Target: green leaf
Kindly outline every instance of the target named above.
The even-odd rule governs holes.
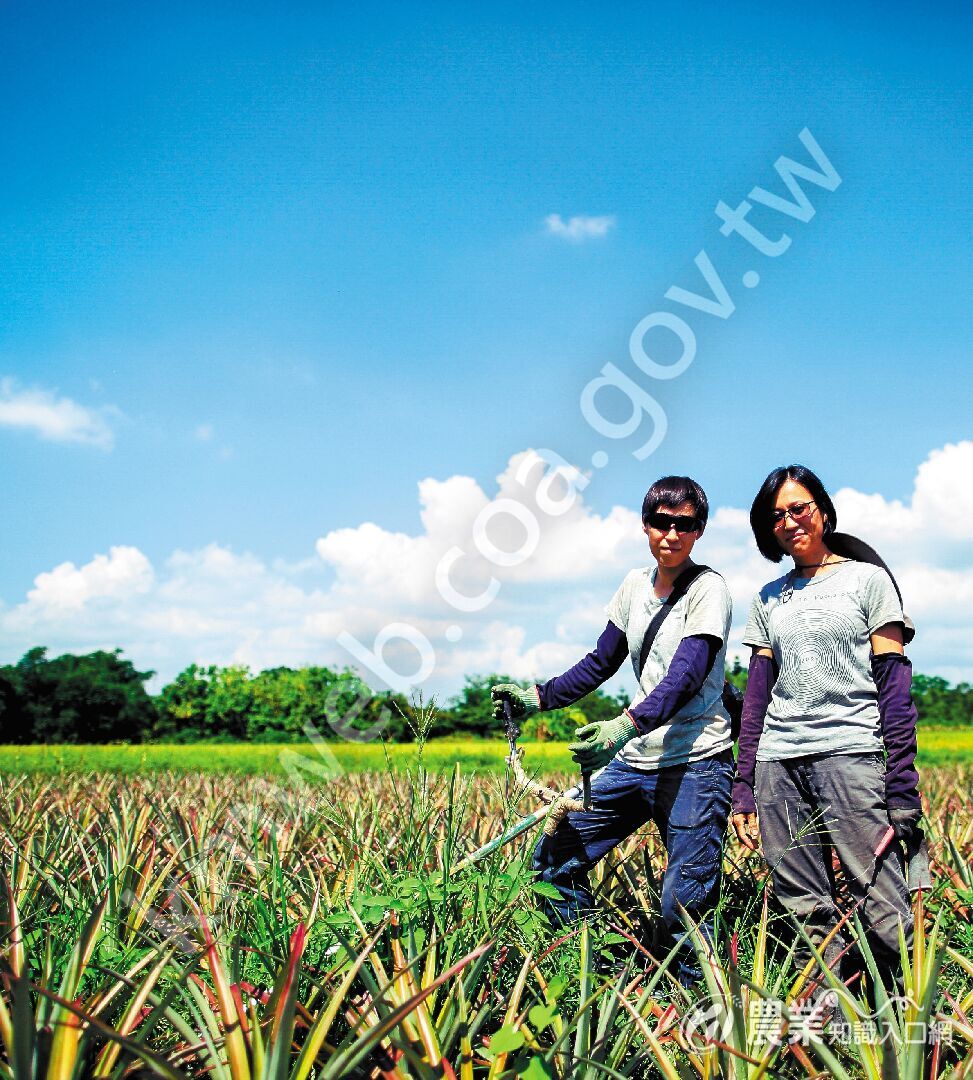
[[[561,894],[555,886],[547,882],[536,882],[531,885],[532,891],[539,895],[553,899],[561,899]]]
[[[395,902],[395,898],[389,894],[374,894],[361,897],[360,904],[364,907],[385,907],[389,906]]]
[[[533,1027],[539,1031],[550,1024],[558,1014],[554,1003],[546,1005],[536,1005],[531,1008],[529,1012],[530,1021]]]
[[[525,1038],[522,1032],[509,1025],[504,1025],[494,1035],[490,1037],[489,1048],[493,1054],[508,1053],[516,1050],[524,1045]]]
[[[540,1055],[535,1054],[530,1060],[526,1068],[522,1069],[519,1074],[521,1080],[553,1080],[554,1074],[551,1065],[545,1061]]]

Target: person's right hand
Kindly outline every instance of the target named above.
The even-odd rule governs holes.
[[[731,821],[737,836],[743,846],[750,851],[756,851],[759,845],[759,832],[758,821],[756,813],[733,813]]]
[[[514,718],[520,718],[531,712],[540,710],[539,694],[536,685],[524,689],[512,683],[496,684],[491,689],[491,696],[493,703],[493,713],[496,720],[502,721],[504,717],[503,702],[509,700]]]

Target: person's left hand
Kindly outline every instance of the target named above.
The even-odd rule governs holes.
[[[906,877],[910,892],[932,889],[932,882],[926,837],[921,826],[922,818],[922,810],[917,807],[903,807],[889,806],[888,811],[889,819],[895,831],[896,837],[904,845],[906,858]]]
[[[575,739],[582,740],[569,745],[572,757],[584,773],[592,772],[605,766],[628,741],[638,735],[638,730],[634,722],[625,714],[611,720],[592,723],[576,730]]]
[[[907,843],[922,820],[922,809],[917,807],[888,807],[889,819],[895,831],[896,839]]]

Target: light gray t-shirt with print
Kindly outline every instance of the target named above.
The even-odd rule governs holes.
[[[871,634],[888,623],[902,622],[904,615],[892,581],[885,569],[866,563],[848,561],[815,578],[799,578],[791,573],[764,586],[753,600],[743,640],[746,645],[771,649],[779,672],[773,691],[757,753],[757,761],[772,761],[819,753],[881,752],[877,691],[871,672]]]
[[[723,642],[711,670],[699,692],[664,725],[645,735],[632,739],[620,751],[618,757],[633,768],[650,771],[712,756],[732,745],[729,718],[722,704],[726,647],[732,612],[731,598],[724,579],[715,572],[700,573],[663,622],[653,643],[643,672],[637,671],[641,649],[647,627],[665,601],[656,597],[654,591],[657,568],[649,567],[630,571],[606,609],[609,619],[625,634],[639,686],[630,707],[638,706],[663,678],[683,636],[710,635]]]

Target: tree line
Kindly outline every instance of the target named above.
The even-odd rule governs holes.
[[[223,741],[292,742],[305,740],[310,732],[330,740],[383,738],[393,741],[412,741],[418,721],[415,705],[399,694],[373,691],[354,671],[316,666],[271,668],[253,674],[246,666],[190,665],[153,696],[145,688],[155,672],[139,670],[117,650],[49,658],[44,647],[30,649],[16,664],[0,666],[0,744]],[[431,736],[489,737],[501,734],[492,714],[489,689],[495,682],[516,681],[500,673],[468,676],[460,693],[438,705]],[[582,724],[617,716],[630,699],[624,692],[614,696],[599,690],[569,708],[530,716],[522,726],[525,738],[565,740]],[[952,686],[943,678],[915,675],[912,689],[922,724],[955,726],[973,724],[973,688],[967,682]],[[746,670],[736,663],[727,675],[741,689],[745,687]]]

